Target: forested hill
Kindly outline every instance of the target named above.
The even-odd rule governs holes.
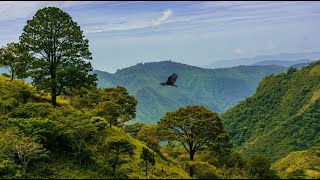
[[[160,62],[140,63],[134,66],[119,70],[113,74],[96,70],[92,73],[96,73],[98,78],[98,86],[103,87],[117,86],[117,85],[126,87],[130,93],[134,95],[138,101],[136,122],[150,123],[154,123],[164,116],[166,112],[173,111],[183,106],[197,104],[202,105],[216,112],[221,113],[235,104],[240,100],[253,94],[261,78],[271,74],[275,74],[286,71],[288,67],[274,66],[241,66],[229,68],[211,69],[206,69],[170,61],[164,61]],[[175,72],[179,75],[176,84],[179,87],[173,87],[167,86],[163,87],[158,84],[161,82],[165,82],[170,75]]]
[[[268,156],[270,159],[275,160],[285,156],[293,151],[304,150],[320,144],[320,124],[319,120],[320,116],[320,61],[316,61],[308,66],[304,67],[300,70],[290,68],[287,73],[283,73],[276,75],[271,75],[264,78],[260,83],[254,95],[242,101],[226,112],[223,116],[225,126],[231,137],[236,149],[241,150],[244,155],[248,155],[256,153],[261,153]]]

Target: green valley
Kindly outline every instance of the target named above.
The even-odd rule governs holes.
[[[253,93],[261,78],[271,74],[275,74],[286,71],[288,67],[274,66],[240,66],[231,68],[211,69],[206,69],[187,65],[170,61],[164,61],[160,62],[140,63],[134,66],[119,70],[114,74],[95,70],[91,73],[96,73],[98,78],[98,86],[102,87],[123,86],[138,99],[137,116],[133,122],[151,123],[155,123],[167,112],[173,111],[183,106],[199,104],[219,113],[223,113],[239,101],[249,96]],[[165,81],[174,72],[179,75],[176,83],[178,87],[163,87],[158,84]]]

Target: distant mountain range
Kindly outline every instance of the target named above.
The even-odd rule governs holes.
[[[271,74],[275,74],[286,71],[289,68],[285,67],[272,65],[268,66],[241,66],[229,68],[210,69],[206,69],[170,61],[164,61],[160,62],[140,63],[137,65],[122,69],[113,74],[106,72],[95,70],[91,73],[96,73],[98,77],[98,87],[125,86],[129,92],[137,98],[138,102],[136,119],[130,122],[156,123],[167,112],[174,111],[182,106],[199,104],[219,113],[223,112],[238,102],[253,94],[261,78]],[[176,84],[179,87],[162,86],[158,83],[165,82],[170,75],[175,72],[179,75]]]
[[[263,61],[257,63],[251,64],[254,65],[260,66],[273,65],[277,65],[287,67],[299,64],[305,64],[303,65],[309,64],[315,60],[303,59],[302,60],[288,61],[273,60],[269,60]]]
[[[270,65],[274,64],[284,66],[291,66],[295,64],[304,63],[308,63],[312,61],[319,60],[320,58],[320,52],[307,52],[303,53],[283,53],[275,55],[259,56],[258,56],[251,58],[243,58],[228,60],[223,60],[215,62],[211,64],[205,65],[201,65],[198,67],[214,69],[215,68],[224,68],[237,66],[242,65]]]

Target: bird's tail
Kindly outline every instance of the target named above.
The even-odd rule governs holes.
[[[164,83],[160,83],[160,85],[165,86],[166,83],[162,82]]]

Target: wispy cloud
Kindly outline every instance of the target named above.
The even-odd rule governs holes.
[[[101,32],[118,31],[125,31],[139,29],[150,27],[150,23],[144,22],[138,22],[134,23],[128,23],[122,24],[124,23],[118,23],[106,25],[102,24],[93,26],[86,27],[84,31],[86,32],[84,33],[97,33]]]
[[[104,3],[113,3],[110,1],[105,2],[103,1],[1,1],[0,4],[0,21],[13,20],[21,18],[32,17],[38,9],[46,7],[51,6],[62,8],[68,8],[84,6],[101,4]]]
[[[104,32],[127,31],[141,29],[149,28],[153,27],[157,27],[159,26],[166,21],[172,16],[173,12],[171,9],[166,9],[168,10],[163,11],[161,16],[153,20],[152,19],[152,14],[148,14],[140,15],[142,19],[133,19],[129,17],[124,21],[118,22],[117,20],[113,20],[113,22],[109,22],[107,23],[105,22],[97,23],[94,25],[89,25],[84,28],[84,32],[87,33],[97,33]],[[123,18],[119,18],[117,19],[121,19]]]
[[[169,9],[168,9],[164,11],[162,16],[156,19],[157,20],[152,20],[152,26],[158,26],[163,22],[167,20],[171,15],[172,17],[173,11]]]

